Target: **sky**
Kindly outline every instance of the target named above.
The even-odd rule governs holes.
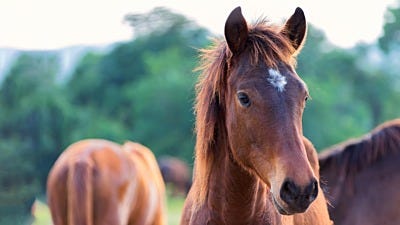
[[[158,6],[163,6],[182,14],[195,21],[200,25],[207,28],[217,35],[222,35],[226,18],[235,7],[241,6],[243,14],[248,21],[253,21],[261,16],[265,16],[275,23],[282,23],[293,14],[296,7],[300,7],[304,10],[307,21],[325,32],[328,39],[335,45],[346,48],[351,47],[360,41],[369,43],[377,39],[382,33],[382,26],[384,22],[386,7],[395,5],[396,0],[374,0],[370,1],[360,0],[237,0],[204,0],[200,1],[182,0],[0,0],[0,48],[34,49],[41,50],[54,49],[77,45],[102,45],[115,42],[128,40],[132,38],[132,31],[128,24],[123,22],[123,17],[129,13],[145,13]]]

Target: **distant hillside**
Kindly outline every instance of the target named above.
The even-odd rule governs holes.
[[[109,44],[111,45],[91,46],[72,46],[57,50],[47,50],[43,51],[37,50],[21,50],[9,48],[0,48],[0,82],[2,82],[4,78],[8,73],[13,64],[20,54],[24,53],[31,54],[29,53],[35,54],[39,53],[46,54],[54,54],[58,55],[59,59],[60,65],[59,71],[57,75],[57,80],[61,82],[67,78],[73,72],[79,61],[86,53],[91,52],[102,53],[106,53],[112,49],[116,44]]]
[[[18,50],[6,48],[0,48],[0,83],[10,68],[12,64],[19,54],[20,53]]]

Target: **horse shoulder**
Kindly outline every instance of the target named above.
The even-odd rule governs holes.
[[[194,190],[197,188],[191,188],[185,200],[185,201],[182,212],[180,223],[180,225],[201,225],[222,224],[217,222],[216,222],[212,215],[213,214],[206,206],[206,204],[199,204],[195,202],[197,192]]]
[[[192,200],[193,198],[191,193],[193,192],[191,191],[190,190],[187,196],[184,204],[180,221],[180,225],[189,225],[192,213],[192,206],[193,202]],[[192,188],[191,190],[193,190]]]

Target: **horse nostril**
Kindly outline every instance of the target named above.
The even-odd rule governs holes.
[[[280,195],[281,199],[293,210],[297,212],[304,212],[308,207],[316,198],[318,194],[318,182],[314,179],[307,185],[306,186],[302,188],[297,185],[292,181],[288,179],[281,185]]]
[[[310,203],[311,202],[317,197],[318,193],[318,182],[315,180],[314,180],[305,188],[304,193],[304,195],[307,199]]]
[[[281,199],[290,205],[296,202],[300,195],[300,189],[294,182],[290,180],[286,180],[282,185],[281,187],[280,194]]]

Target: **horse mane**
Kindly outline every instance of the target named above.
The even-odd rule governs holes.
[[[353,176],[374,163],[378,162],[386,156],[400,153],[400,119],[395,119],[381,124],[369,133],[360,138],[355,139],[351,139],[342,143],[329,148],[321,153],[319,157],[319,161],[321,170],[322,171],[326,168],[332,167],[337,168],[343,168],[343,172],[349,176]]]
[[[220,151],[228,146],[228,142],[225,127],[225,99],[226,87],[229,74],[229,66],[234,57],[228,47],[225,39],[215,39],[209,48],[200,50],[200,64],[197,70],[202,72],[199,77],[196,87],[196,99],[195,106],[196,122],[195,129],[197,137],[196,141],[195,152],[194,185],[197,187],[195,196],[199,197],[195,200],[197,206],[204,201],[206,197],[211,170],[217,155]],[[242,57],[246,52],[249,56],[250,64],[255,65],[262,59],[267,66],[273,68],[277,68],[280,61],[290,65],[295,66],[295,55],[296,51],[288,38],[281,32],[282,28],[277,26],[268,24],[266,19],[258,20],[254,25],[249,25],[249,32],[246,44],[245,51],[238,55]]]

